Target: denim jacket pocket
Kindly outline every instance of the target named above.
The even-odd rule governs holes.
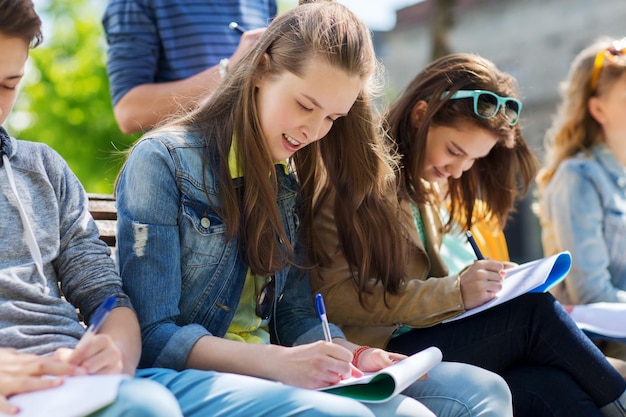
[[[183,244],[181,258],[184,271],[186,267],[194,268],[217,264],[221,257],[226,244],[225,240],[226,236],[226,227],[221,217],[219,217],[213,208],[203,203],[188,201],[183,201],[182,209],[181,241]]]

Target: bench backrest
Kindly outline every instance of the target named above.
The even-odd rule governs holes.
[[[116,229],[117,213],[114,196],[107,194],[93,194],[88,194],[89,202],[89,210],[96,223],[100,234],[100,238],[113,250],[116,244]]]

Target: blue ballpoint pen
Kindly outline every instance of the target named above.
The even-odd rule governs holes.
[[[332,342],[332,339],[328,321],[324,302],[323,297],[321,293],[317,293],[315,298],[316,304],[316,310],[319,318],[321,322],[324,333],[325,339],[328,342]]]
[[[465,233],[466,236],[468,241],[472,247],[475,254],[478,260],[483,260],[484,258],[481,251],[476,242],[471,232],[472,231],[467,230]]]
[[[91,322],[87,329],[81,338],[79,344],[83,343],[90,338],[93,334],[97,333],[103,324],[109,314],[114,307],[117,301],[115,296],[110,296],[105,299],[94,313],[91,319]]]

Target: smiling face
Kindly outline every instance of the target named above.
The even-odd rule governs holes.
[[[445,182],[450,177],[457,179],[466,171],[472,167],[476,159],[486,156],[496,143],[498,139],[494,134],[465,119],[453,127],[437,125],[431,125],[428,131],[427,137],[425,158],[423,166],[422,178],[429,182]]]
[[[0,55],[0,125],[6,120],[16,100],[18,92],[18,85],[23,76],[24,72],[25,63],[28,56],[29,46],[25,40],[15,37],[8,37],[0,33],[0,51],[3,51]]]
[[[304,70],[302,77],[286,71],[277,75],[269,74],[262,75],[256,85],[258,89],[256,98],[260,124],[274,162],[284,160],[307,145],[324,137],[331,129],[334,121],[347,115],[363,86],[362,80],[356,75],[350,75],[333,67],[322,58],[311,58],[303,66]]]

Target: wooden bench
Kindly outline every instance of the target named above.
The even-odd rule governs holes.
[[[99,231],[101,240],[103,240],[113,250],[116,244],[116,229],[117,213],[114,196],[109,194],[98,194],[88,193],[89,203],[89,210],[95,221]]]

